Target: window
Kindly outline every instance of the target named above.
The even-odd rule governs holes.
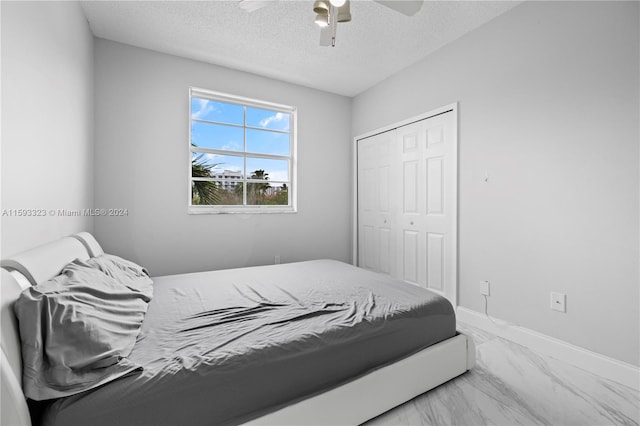
[[[190,184],[189,213],[258,212],[296,212],[295,198],[296,188],[295,176],[296,120],[296,108],[218,93],[200,89],[190,88]]]

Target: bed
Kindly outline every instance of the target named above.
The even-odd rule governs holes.
[[[474,341],[456,330],[454,310],[447,300],[424,289],[336,261],[318,260],[305,262],[156,277],[151,278],[153,297],[146,297],[146,284],[128,286],[139,292],[130,301],[136,310],[146,303],[142,317],[138,311],[133,318],[141,324],[126,357],[119,357],[115,379],[98,380],[87,390],[42,393],[42,417],[37,422],[44,425],[221,424],[360,424],[469,370],[475,363]],[[31,368],[23,375],[22,359],[33,365],[30,355],[21,354],[20,329],[25,337],[27,320],[17,321],[13,311],[22,312],[21,292],[33,292],[69,272],[70,264],[78,270],[102,262],[106,255],[91,234],[83,232],[2,260],[2,266],[2,424],[32,425],[25,397],[39,391],[30,381]]]

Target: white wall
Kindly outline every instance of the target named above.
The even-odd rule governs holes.
[[[635,365],[640,365],[639,334],[639,61],[639,2],[526,2],[361,95],[353,99],[353,136],[456,101],[459,105],[459,305],[483,313],[483,299],[479,293],[479,280],[491,280],[488,314]],[[550,291],[567,293],[567,314],[549,310]],[[482,180],[486,172],[490,182]]]
[[[107,252],[115,253],[143,264],[155,275],[273,263],[275,255],[280,255],[283,262],[315,258],[332,258],[345,261],[350,260],[350,99],[216,66],[98,39],[96,43],[96,145],[95,204],[97,208],[128,208],[128,217],[96,218],[95,233]],[[189,107],[187,90],[192,86],[289,105],[298,106],[298,214],[267,214],[187,215],[188,188],[187,180],[189,167],[188,146]]]
[[[1,252],[4,257],[66,235],[84,230],[92,231],[93,220],[89,217],[63,217],[49,214],[48,210],[92,208],[93,202],[93,38],[79,5],[74,2],[3,2],[1,27],[2,83],[2,119],[1,170],[2,209],[45,209],[47,217],[2,217]]]

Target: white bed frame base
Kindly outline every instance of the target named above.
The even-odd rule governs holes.
[[[461,332],[453,337],[335,388],[292,404],[246,423],[246,425],[358,425],[383,413],[471,369],[475,363],[475,347],[472,339]],[[2,278],[0,294],[2,298],[2,333],[0,357],[0,425],[32,426],[21,385],[22,369],[20,357],[20,342],[12,307],[26,281],[33,285],[46,281],[59,273],[63,266],[77,258],[89,258],[103,253],[101,247],[91,234],[84,232],[36,248],[2,261]]]
[[[475,348],[472,340],[462,333],[454,337],[430,347],[400,361],[374,371],[364,376],[321,394],[301,401],[247,423],[245,425],[359,425],[449,380],[462,374],[472,367],[475,361]]]

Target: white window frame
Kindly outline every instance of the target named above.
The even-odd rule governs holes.
[[[297,107],[232,95],[194,87],[189,87],[188,125],[188,177],[187,181],[188,185],[188,214],[250,213],[297,213]],[[191,106],[193,97],[234,104],[245,107],[252,107],[280,112],[289,114],[290,120],[289,130],[290,142],[289,156],[256,153],[248,152],[246,148],[246,129],[266,130],[246,125],[246,108],[245,111],[245,120],[242,126],[234,126],[244,128],[244,151],[234,151],[204,148],[198,147],[194,149],[191,145],[191,129],[193,121],[227,125],[229,123],[221,123],[205,120],[196,120],[192,118]],[[193,152],[202,152],[223,155],[243,156],[245,164],[244,177],[241,184],[246,188],[243,192],[243,205],[192,205],[192,175],[191,164]],[[264,180],[253,180],[248,178],[248,173],[246,169],[246,157],[283,160],[287,160],[289,165],[287,182],[289,199],[289,205],[246,205],[247,194],[246,187],[247,183],[264,183]],[[211,181],[217,181],[213,177]],[[198,180],[209,180],[204,178]]]

